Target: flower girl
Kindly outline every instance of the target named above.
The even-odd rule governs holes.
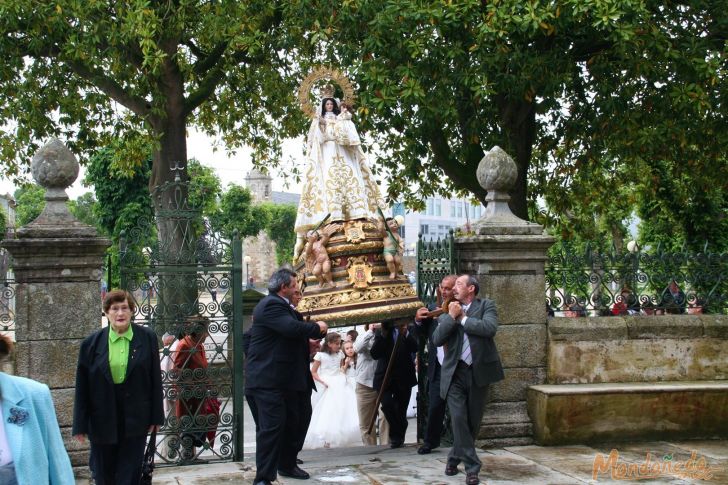
[[[311,370],[313,378],[317,382],[318,394],[321,394],[315,402],[311,420],[304,445],[305,449],[336,447],[356,446],[361,444],[354,380],[356,357],[351,342],[345,344],[346,353],[341,351],[341,336],[335,332],[330,332],[325,338],[321,351],[316,354]]]

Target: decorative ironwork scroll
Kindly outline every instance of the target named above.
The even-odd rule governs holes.
[[[659,248],[620,252],[613,247],[607,250],[598,250],[589,245],[580,251],[566,245],[561,251],[551,254],[545,270],[546,282],[546,304],[549,312],[556,316],[597,316],[643,314],[649,315],[699,313],[728,313],[728,253],[710,253],[707,247],[701,252],[689,251],[669,252]]]
[[[152,195],[155,216],[138,220],[133,228],[121,236],[119,270],[122,287],[133,295],[137,306],[134,322],[151,327],[164,343],[160,353],[166,417],[165,424],[158,434],[157,459],[162,466],[243,459],[243,436],[242,356],[236,350],[242,341],[242,243],[237,234],[223,236],[204,218],[198,208],[190,206],[187,196],[189,184],[177,176],[174,181],[159,186]],[[203,340],[204,356],[195,348],[194,339],[206,330],[208,336]],[[201,366],[202,359],[208,367]]]

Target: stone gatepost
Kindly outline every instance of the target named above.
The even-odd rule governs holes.
[[[104,255],[111,243],[108,239],[99,237],[95,229],[80,222],[71,215],[66,204],[68,197],[65,191],[78,177],[79,167],[77,160],[67,147],[57,139],[53,139],[36,153],[32,160],[31,169],[34,179],[46,189],[46,206],[39,217],[16,231],[14,239],[6,239],[2,244],[12,255],[17,284],[16,297],[16,345],[15,362],[16,374],[45,383],[50,387],[63,437],[74,467],[88,466],[88,444],[81,446],[71,436],[75,375],[79,347],[82,339],[101,326],[100,280]]]
[[[500,326],[495,338],[505,370],[505,380],[493,386],[480,431],[479,445],[498,446],[529,444],[533,442],[532,425],[527,413],[526,399],[529,386],[544,383],[546,376],[547,316],[545,302],[544,268],[547,250],[555,239],[544,234],[542,226],[522,220],[513,214],[508,205],[510,198],[508,191],[514,186],[517,176],[517,165],[503,150],[496,146],[487,153],[481,161],[477,171],[478,182],[488,191],[486,198],[488,202],[484,216],[474,224],[474,235],[456,237],[455,245],[459,271],[477,276],[481,285],[479,296],[492,299],[496,302]]]

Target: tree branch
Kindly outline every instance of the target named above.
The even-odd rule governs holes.
[[[151,112],[151,106],[144,98],[130,94],[118,83],[97,70],[93,70],[79,61],[63,61],[79,76],[105,93],[111,98],[124,106],[142,118],[146,118]]]
[[[486,191],[479,184],[473,173],[469,173],[468,165],[464,166],[455,160],[451,151],[446,137],[440,125],[437,121],[429,131],[429,138],[424,141],[430,145],[433,153],[434,161],[456,185],[468,190],[480,200],[485,206],[485,199]]]
[[[217,45],[208,55],[203,58],[198,55],[198,60],[193,66],[193,71],[198,74],[203,74],[207,72],[218,65],[229,45],[229,42],[224,42]]]
[[[215,89],[225,77],[225,74],[219,65],[209,72],[194,91],[189,95],[185,101],[183,111],[185,116],[192,112],[211,96]]]

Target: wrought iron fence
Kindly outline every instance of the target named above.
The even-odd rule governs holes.
[[[608,250],[598,250],[589,245],[580,251],[565,245],[561,251],[551,253],[545,269],[546,283],[546,304],[550,314],[556,316],[597,316],[643,314],[728,313],[728,253],[712,253],[706,248],[700,252],[686,250],[675,252],[664,251],[659,247],[653,249],[620,252],[613,247]]]
[[[178,179],[158,187],[153,194],[155,216],[139,220],[134,228],[121,236],[118,270],[122,287],[131,293],[136,301],[135,323],[147,325],[155,331],[164,344],[161,352],[166,420],[158,436],[157,455],[161,464],[184,464],[241,459],[243,450],[242,400],[243,377],[240,353],[235,359],[235,344],[242,343],[242,243],[236,234],[227,239],[212,228],[197,208],[188,206],[188,183]],[[197,342],[203,342],[204,358],[200,358]],[[200,366],[203,359],[207,367]]]
[[[16,283],[13,279],[2,279],[0,282],[0,332],[13,334],[15,330],[15,305]]]

